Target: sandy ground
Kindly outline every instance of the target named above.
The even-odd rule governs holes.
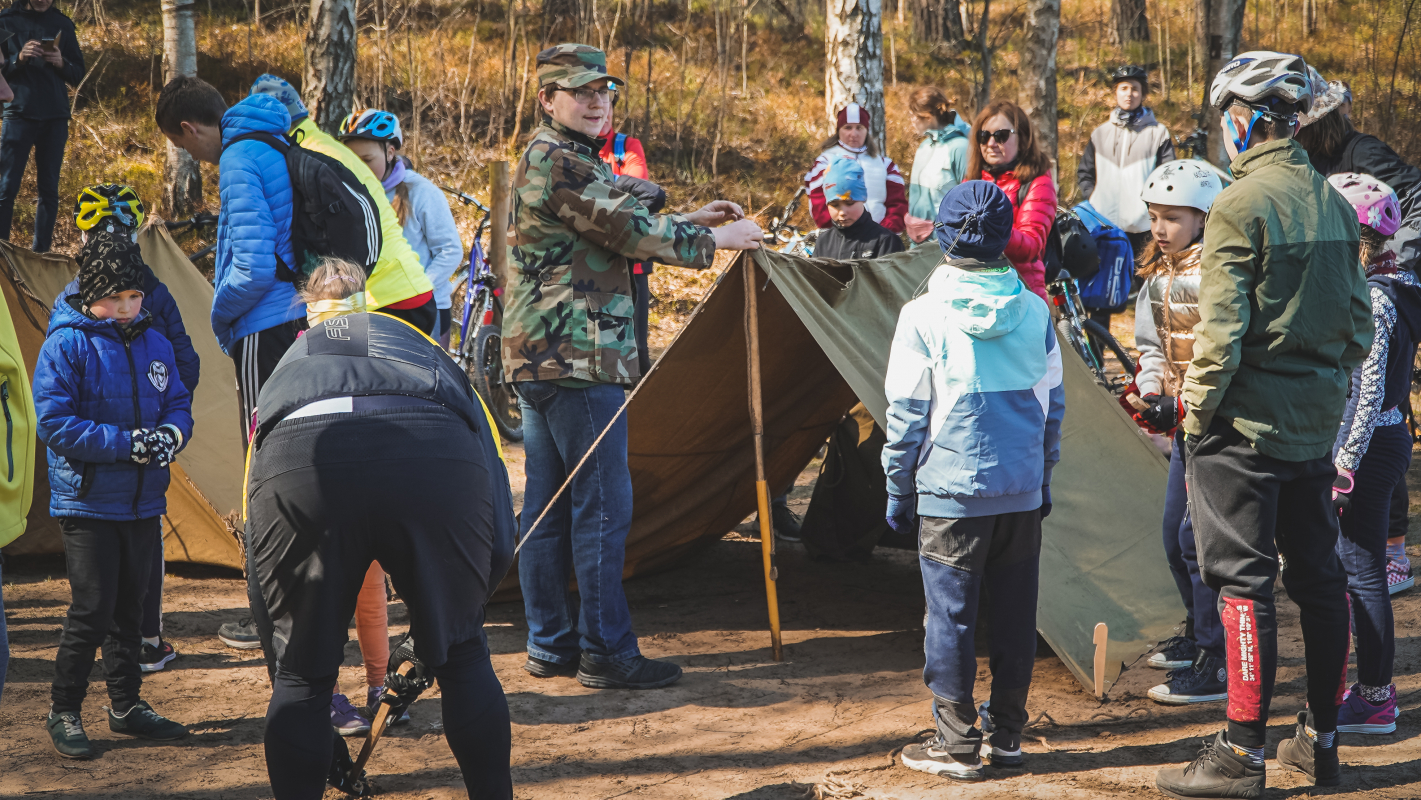
[[[800,798],[819,784],[841,798],[1012,797],[1046,798],[1151,797],[1157,767],[1187,761],[1222,720],[1220,706],[1166,709],[1143,698],[1163,674],[1136,663],[1102,705],[1083,690],[1044,644],[1039,648],[1029,711],[1050,716],[1029,730],[1026,769],[994,772],[989,782],[963,788],[889,763],[888,754],[930,725],[928,695],[921,682],[923,597],[914,555],[882,549],[865,564],[813,563],[799,547],[782,548],[780,585],[786,660],[771,661],[757,543],[743,526],[710,546],[690,565],[628,584],[627,589],[644,653],[681,663],[687,676],[671,689],[643,693],[590,691],[570,679],[535,680],[521,670],[526,629],[518,603],[491,606],[488,629],[495,667],[507,693],[513,720],[513,777],[518,798]],[[111,734],[103,723],[102,669],[96,665],[85,716],[99,756],[90,762],[62,761],[52,751],[43,727],[53,658],[69,592],[61,558],[14,558],[6,565],[4,593],[13,652],[0,718],[0,797],[186,798],[270,798],[261,747],[267,691],[264,670],[255,654],[226,649],[212,636],[219,624],[243,616],[243,584],[234,573],[184,565],[170,566],[166,592],[166,634],[183,655],[168,670],[147,677],[144,695],[162,712],[193,727],[190,739],[172,744],[140,742]],[[1343,737],[1344,784],[1336,790],[1317,790],[1270,762],[1270,798],[1318,794],[1352,798],[1415,798],[1421,790],[1421,591],[1396,596],[1397,682],[1404,712],[1395,736]],[[459,773],[442,739],[437,688],[414,705],[412,726],[397,730],[379,747],[369,770],[383,796],[403,800],[463,797]],[[1293,715],[1302,707],[1302,652],[1294,605],[1284,601],[1280,670],[1270,743],[1291,735]],[[363,681],[358,646],[352,641],[340,679],[350,688]],[[399,602],[391,606],[392,632],[404,632],[409,617]],[[802,511],[814,472],[806,470],[793,496]],[[516,483],[521,484],[521,452],[510,450]],[[979,695],[987,693],[985,659],[979,664]]]

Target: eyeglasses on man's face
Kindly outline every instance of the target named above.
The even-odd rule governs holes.
[[[586,87],[571,88],[557,87],[557,91],[562,91],[572,95],[577,102],[584,105],[590,104],[594,96],[605,102],[616,99],[617,91],[616,86],[611,83],[599,89],[593,89]]]

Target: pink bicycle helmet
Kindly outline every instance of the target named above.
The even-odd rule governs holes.
[[[1390,186],[1371,175],[1348,172],[1331,175],[1328,180],[1356,210],[1359,222],[1372,228],[1384,236],[1391,236],[1399,229],[1401,222],[1401,212],[1396,192]]]

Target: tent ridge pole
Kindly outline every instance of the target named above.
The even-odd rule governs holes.
[[[756,467],[756,492],[763,568],[769,617],[773,660],[778,662],[783,660],[782,642],[777,595],[777,569],[774,558],[775,552],[764,460],[764,436],[758,317],[753,259],[747,253],[741,255],[745,294],[745,324],[749,397]]]

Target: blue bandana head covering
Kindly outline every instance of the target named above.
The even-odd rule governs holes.
[[[273,97],[282,103],[286,108],[290,116],[293,125],[309,115],[309,111],[302,101],[299,92],[286,80],[271,74],[263,74],[256,79],[251,87],[250,94],[265,94]]]

